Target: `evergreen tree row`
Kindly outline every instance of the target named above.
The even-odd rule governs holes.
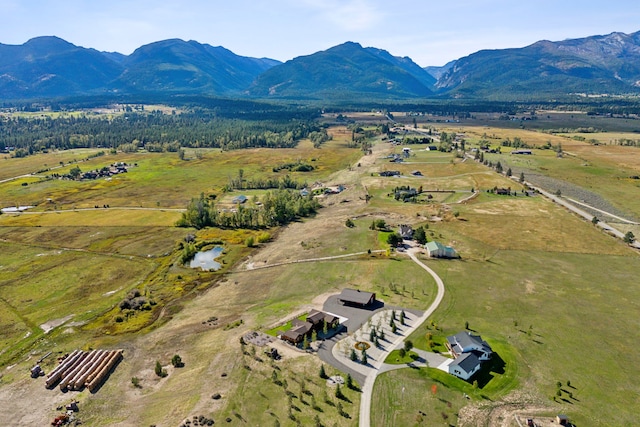
[[[146,149],[150,151],[177,151],[179,147],[211,147],[229,150],[254,147],[277,148],[290,148],[295,146],[300,139],[313,135],[323,135],[322,129],[313,120],[291,119],[285,116],[278,120],[263,120],[255,121],[220,118],[212,111],[196,110],[178,114],[167,114],[157,111],[151,113],[133,112],[109,118],[84,115],[53,118],[46,116],[35,118],[15,117],[0,119],[0,151],[11,146],[20,151],[21,156],[52,149],[63,149],[100,147],[118,149],[123,146],[128,149]]]

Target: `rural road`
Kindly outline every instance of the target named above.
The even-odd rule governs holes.
[[[568,201],[547,191],[533,185],[531,183],[525,182],[528,186],[554,202],[564,207],[587,220],[591,221],[593,215],[577,207]],[[607,223],[603,221],[599,221],[596,225],[612,235],[621,239],[624,239],[625,234]],[[629,245],[637,249],[640,249],[640,244],[637,240]],[[581,203],[579,203],[587,207],[593,209],[591,206]]]
[[[371,417],[371,408],[373,388],[375,383],[376,378],[381,369],[388,354],[399,345],[403,341],[404,337],[408,336],[424,323],[428,318],[439,306],[444,296],[445,290],[444,283],[436,273],[416,257],[416,253],[419,252],[419,248],[411,248],[406,252],[413,261],[429,273],[437,283],[437,294],[435,299],[428,309],[423,313],[421,317],[414,322],[412,327],[407,330],[400,336],[396,340],[392,345],[388,346],[388,350],[372,364],[374,368],[367,376],[362,387],[362,393],[360,405],[359,427],[370,427]]]
[[[112,207],[106,208],[102,207],[94,208],[86,208],[66,209],[62,209],[50,211],[31,211],[7,212],[3,212],[6,214],[22,215],[25,214],[33,215],[48,214],[54,214],[68,212],[96,211],[103,211],[126,210],[160,211],[166,211],[185,212],[187,209],[177,208],[162,208],[140,207],[128,207],[125,206],[121,207]]]

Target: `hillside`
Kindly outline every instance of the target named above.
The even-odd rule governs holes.
[[[496,98],[548,95],[559,96],[572,93],[637,93],[640,85],[640,31],[632,34],[614,33],[603,36],[595,36],[558,42],[540,41],[524,48],[495,50],[483,50],[456,61],[455,65],[440,78],[436,86],[442,92],[456,96]]]
[[[178,39],[172,39],[149,44],[139,48],[124,60],[125,70],[114,85],[128,92],[144,91],[149,92],[204,92],[212,94],[225,94],[241,90],[249,86],[256,77],[274,65],[279,64],[276,60],[251,58],[239,56],[222,47],[215,47],[193,41],[186,42]]]
[[[123,68],[119,63],[97,51],[76,46],[56,37],[37,37],[20,46],[0,44],[0,95],[3,99],[67,96],[73,94],[101,91],[122,72]]]
[[[561,99],[576,94],[598,94],[632,95],[640,92],[640,32],[630,34],[616,33],[555,42],[544,40],[522,48],[480,51],[438,67],[420,67],[411,58],[394,56],[388,51],[349,42],[309,55],[297,57],[284,63],[271,59],[240,56],[223,47],[176,39],[163,40],[142,46],[129,55],[80,47],[53,36],[33,38],[22,45],[0,45],[0,97],[5,100],[65,97],[81,95],[153,93],[157,95],[198,94],[225,97],[245,97],[277,99],[349,101],[384,100],[413,100],[424,98],[482,99],[492,101],[515,101]]]
[[[356,96],[374,98],[405,98],[429,96],[433,93],[428,86],[434,79],[408,58],[399,59],[380,49],[364,48],[359,43],[347,42],[324,51],[296,58],[271,69],[259,76],[249,93],[254,96],[288,98],[315,98],[352,99]]]
[[[190,93],[194,92],[221,95],[239,91],[249,86],[258,75],[280,62],[271,59],[242,57],[222,47],[216,47],[191,41],[187,42],[176,39],[162,41],[143,46],[128,56],[115,52],[101,52],[74,45],[56,37],[37,37],[21,45],[0,45],[0,96],[4,99],[26,99],[98,94],[108,92],[126,93],[153,92]]]

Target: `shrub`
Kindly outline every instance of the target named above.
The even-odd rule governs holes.
[[[171,362],[171,363],[174,367],[179,368],[184,367],[184,363],[182,361],[181,357],[177,354],[176,354],[172,357]]]
[[[154,370],[156,375],[162,378],[166,377],[168,375],[167,372],[162,366],[159,361],[156,361],[155,369]]]
[[[266,243],[270,241],[271,240],[271,236],[270,233],[266,232],[264,232],[259,235],[257,239],[258,243]]]

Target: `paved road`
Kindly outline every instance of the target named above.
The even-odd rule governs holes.
[[[339,361],[333,354],[333,349],[336,344],[347,336],[345,332],[336,335],[330,339],[324,341],[318,350],[317,355],[323,361],[343,372],[350,374],[354,380],[356,380],[358,384],[364,384],[366,379],[366,375]]]
[[[365,383],[367,373],[370,368],[348,362],[343,358],[336,357],[334,348],[337,343],[346,338],[362,327],[375,314],[385,310],[394,310],[399,311],[403,308],[391,306],[386,306],[380,302],[371,309],[365,309],[347,306],[343,305],[338,302],[338,295],[334,295],[329,297],[323,306],[323,311],[332,313],[349,319],[343,323],[343,331],[330,339],[324,341],[318,351],[318,357],[325,362],[350,375],[361,385]],[[422,315],[422,311],[404,309],[405,313],[411,313],[412,316],[418,317]]]
[[[444,284],[440,277],[431,269],[417,258],[416,254],[421,249],[415,248],[411,248],[406,252],[412,260],[429,273],[433,277],[436,282],[438,290],[435,300],[431,305],[413,325],[409,329],[396,339],[392,346],[388,346],[384,354],[372,363],[374,369],[367,375],[362,388],[362,392],[360,408],[359,427],[370,427],[371,404],[373,389],[377,375],[382,367],[384,361],[390,352],[401,344],[405,336],[408,336],[416,330],[439,306],[444,296],[445,290]]]

